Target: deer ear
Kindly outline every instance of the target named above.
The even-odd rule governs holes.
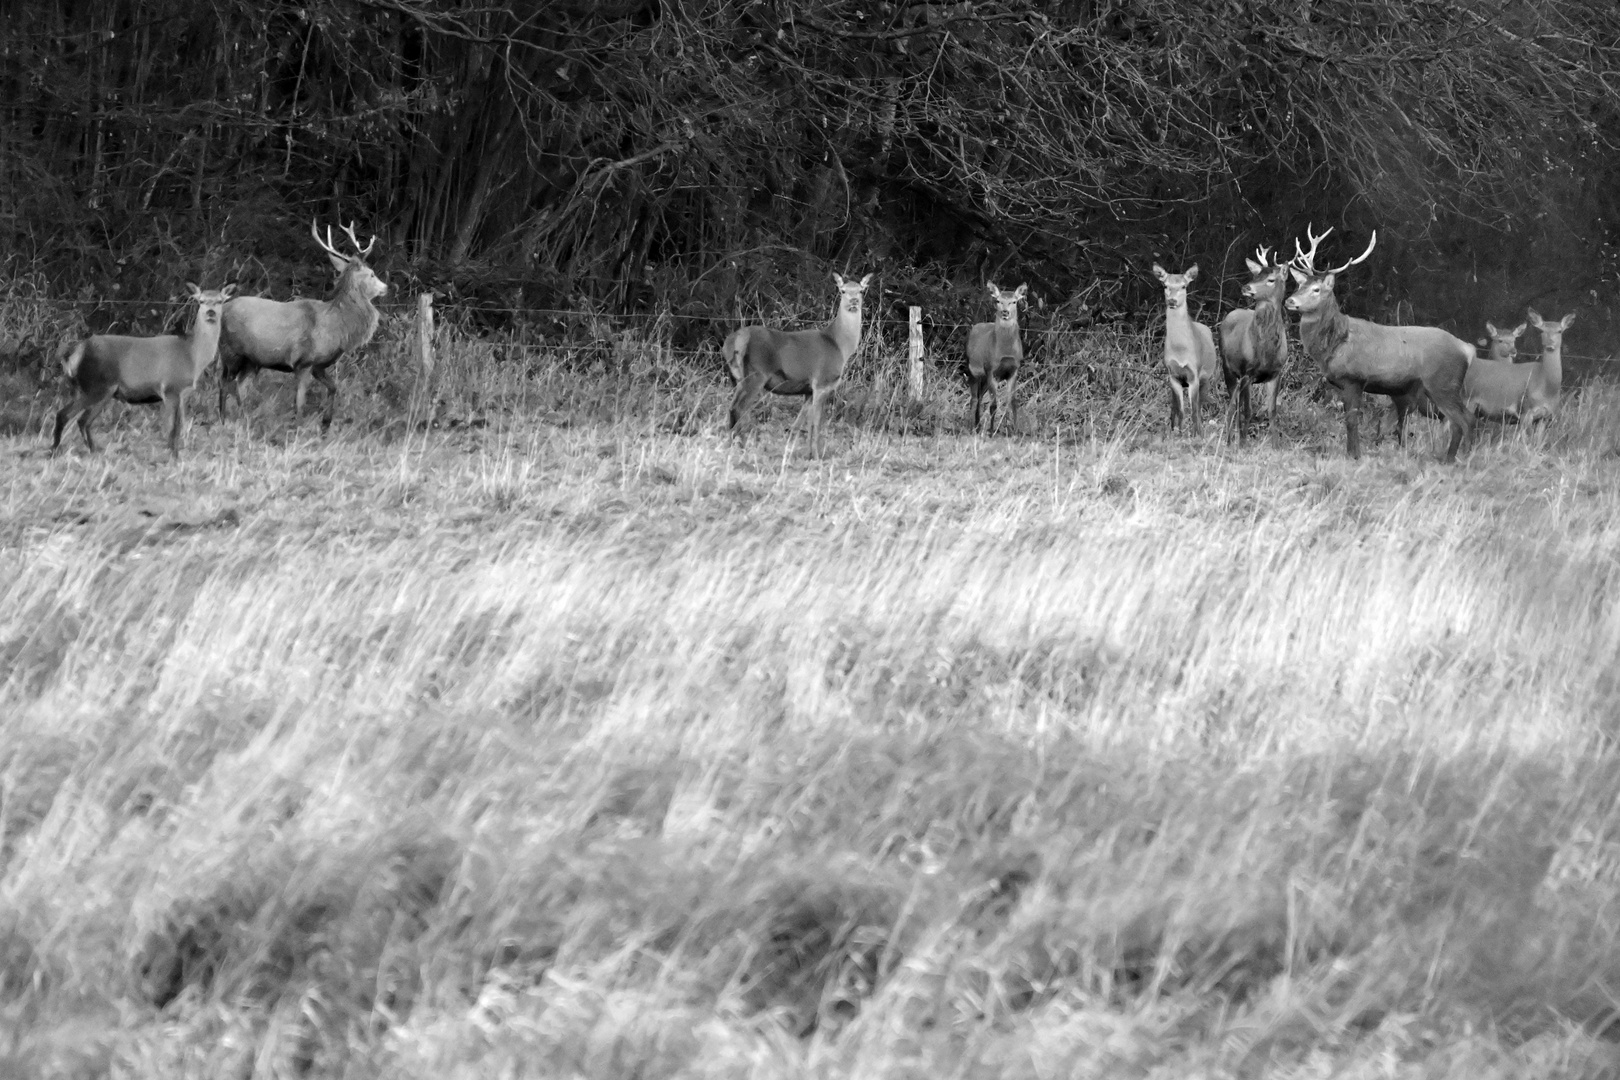
[[[999,300],[1000,291],[996,284],[992,281],[987,283],[987,289],[994,298]]]
[[[1157,263],[1152,264],[1152,272],[1162,283],[1166,280],[1168,276],[1166,271]]]
[[[1199,271],[1199,266],[1195,263],[1184,272],[1185,277],[1189,283],[1197,278]]]
[[[1265,270],[1264,266],[1250,259],[1245,258],[1245,262],[1252,276],[1259,276]]]
[[[1336,280],[1336,274],[1332,273],[1328,273],[1323,276],[1322,281],[1324,288],[1331,292]]]
[[[189,295],[194,298],[199,296],[201,291],[196,284],[189,281],[185,283]]]
[[[859,287],[864,291],[871,279],[873,275],[870,272],[862,277],[859,283]]]
[[[1576,312],[1572,312],[1560,319],[1562,328],[1567,329],[1576,319]]]
[[[1543,325],[1543,318],[1532,308],[1527,310],[1527,317],[1529,324],[1536,326],[1539,330]]]
[[[1015,298],[1021,300],[1025,298],[1027,294],[1027,284],[1022,284],[1022,282],[1015,292]]]
[[[347,269],[349,261],[345,258],[339,255],[331,253],[326,254],[335,272],[341,274]]]
[[[1527,328],[1527,324],[1521,323],[1516,326],[1513,331],[1513,336],[1516,340],[1525,333]]]
[[[230,283],[225,286],[222,291],[223,296],[228,299],[233,296],[237,287],[235,283]]]
[[[1293,266],[1289,266],[1288,269],[1296,285],[1303,285],[1307,279],[1307,275],[1299,269]]]
[[[1495,337],[1500,333],[1495,326],[1494,323],[1488,320],[1486,324],[1488,335]]]

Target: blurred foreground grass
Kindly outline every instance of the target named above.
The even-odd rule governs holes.
[[[328,438],[289,430],[285,383],[263,378],[249,425],[197,423],[181,466],[167,465],[150,411],[109,424],[106,456],[41,455],[52,394],[14,383],[0,479],[0,1075],[63,1077],[1530,1077],[1615,1075],[1620,964],[1613,868],[1620,834],[1617,393],[1593,388],[1570,404],[1545,449],[1491,430],[1455,468],[1434,463],[1434,432],[1345,461],[1337,412],[1291,394],[1280,449],[1163,438],[1158,383],[1031,384],[1020,438],[964,435],[965,392],[942,385],[919,407],[860,379],[819,463],[784,433],[795,406],[778,404],[744,451],[724,440],[725,387],[712,373],[642,367],[630,375],[505,364],[473,345],[448,349],[434,428],[406,429],[403,346],[341,370],[345,422]]]

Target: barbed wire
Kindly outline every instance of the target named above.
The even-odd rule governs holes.
[[[590,322],[611,323],[631,319],[649,322],[685,321],[758,325],[739,321],[735,317],[665,312],[635,312],[615,314],[573,309],[476,305],[463,306],[451,303],[447,309],[465,315],[491,314],[545,316]],[[182,308],[190,305],[190,299],[136,300],[118,298],[92,299],[65,298],[51,303],[73,307],[146,306],[155,314],[158,308]],[[1140,330],[1111,329],[1107,322],[1073,327],[1021,327],[1022,334],[1051,337],[1063,335],[1080,336],[1109,332],[1131,337],[1141,334]],[[937,333],[970,329],[981,323],[952,322],[946,323],[931,319],[925,313],[922,325],[927,330]],[[1620,363],[1620,357],[1589,355],[1564,351],[1561,359],[1600,363]],[[910,327],[910,320],[870,318],[862,320],[866,326]],[[415,313],[414,302],[382,305],[382,310],[398,314]],[[564,346],[515,342],[487,342],[500,347],[555,348]],[[671,355],[712,356],[705,350],[671,350]],[[603,345],[612,345],[612,338],[598,339]],[[1534,353],[1516,353],[1515,356],[1534,356]],[[622,329],[614,332],[621,335],[628,332]],[[814,324],[803,329],[816,328]]]

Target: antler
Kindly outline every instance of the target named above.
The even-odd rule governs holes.
[[[1338,267],[1326,272],[1330,274],[1337,275],[1350,267],[1366,260],[1372,252],[1376,244],[1376,230],[1374,230],[1367,247],[1363,253]]]
[[[1263,245],[1256,248],[1257,261],[1263,267],[1268,266],[1268,260],[1271,250],[1268,246]]]
[[[1337,275],[1350,267],[1366,260],[1372,252],[1376,244],[1376,229],[1372,234],[1368,245],[1362,254],[1335,268],[1323,271],[1317,271],[1314,266],[1314,258],[1320,243],[1324,239],[1334,230],[1331,226],[1320,235],[1315,235],[1312,226],[1308,224],[1307,233],[1311,243],[1310,251],[1301,251],[1296,237],[1296,255],[1292,263],[1306,273],[1313,276]]]
[[[1309,252],[1301,251],[1297,238],[1295,239],[1296,255],[1292,263],[1307,274],[1315,274],[1314,265],[1314,258],[1320,243],[1325,238],[1334,230],[1332,226],[1319,235],[1315,235],[1312,225],[1308,224],[1307,233],[1312,245]]]
[[[317,230],[316,220],[312,217],[311,228],[311,233],[317,244],[321,246],[326,253],[334,257],[347,261],[347,257],[337,251],[331,239],[331,227],[327,226],[327,236],[324,241]]]
[[[358,223],[356,220],[347,226],[343,226],[343,230],[350,239],[359,255],[363,257],[369,254],[376,241],[375,234],[363,248],[357,238],[354,230]]]

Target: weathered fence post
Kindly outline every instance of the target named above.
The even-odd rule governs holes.
[[[417,317],[416,321],[418,370],[411,398],[409,425],[414,427],[423,410],[431,410],[430,387],[435,361],[433,338],[434,334],[433,293],[424,291],[417,297]]]
[[[914,400],[919,400],[923,393],[923,359],[924,349],[921,319],[921,306],[909,306],[908,371],[908,382],[910,397]]]

